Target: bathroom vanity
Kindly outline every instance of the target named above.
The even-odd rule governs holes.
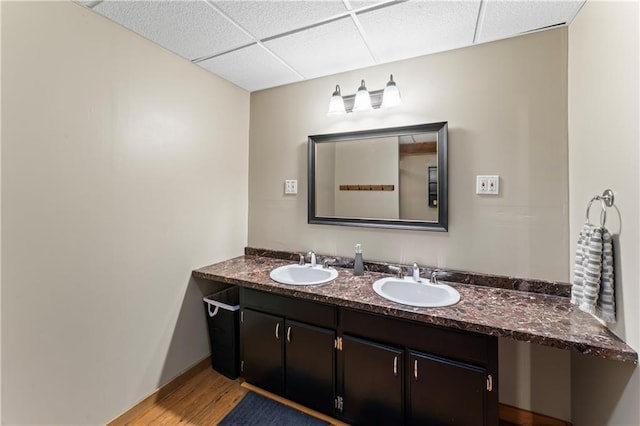
[[[570,350],[624,362],[637,363],[637,353],[589,315],[574,308],[566,297],[497,288],[485,285],[492,279],[472,285],[449,282],[461,295],[460,302],[453,306],[438,308],[420,308],[397,304],[379,296],[372,290],[372,283],[387,274],[372,271],[371,264],[363,276],[353,276],[351,269],[338,268],[340,275],[329,284],[305,286],[279,284],[268,277],[270,271],[296,258],[294,253],[247,255],[195,270],[194,277],[240,286],[241,322],[241,373],[247,382],[349,423],[358,424],[408,424],[498,425],[498,336]]]
[[[358,310],[293,298],[247,288],[241,288],[241,371],[247,382],[352,424],[416,424],[497,425],[497,338],[391,318]]]

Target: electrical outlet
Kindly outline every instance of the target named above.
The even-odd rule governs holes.
[[[478,175],[476,182],[476,194],[483,195],[499,195],[499,175]]]
[[[285,180],[285,188],[284,193],[287,194],[297,194],[297,180]]]

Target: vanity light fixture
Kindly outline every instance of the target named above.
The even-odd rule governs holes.
[[[361,84],[356,93],[355,98],[353,109],[354,112],[361,111],[367,111],[373,109],[370,95],[365,85],[365,81],[362,79]]]
[[[329,116],[342,115],[352,112],[368,111],[374,109],[395,107],[402,104],[399,91],[392,74],[389,81],[384,89],[369,92],[366,87],[364,80],[361,80],[361,84],[355,95],[350,95],[342,96],[340,90],[340,86],[336,84],[336,88],[331,97],[328,114]]]
[[[398,106],[402,104],[399,91],[394,80],[393,79],[393,75],[391,75],[390,80],[387,84],[384,90],[381,108],[388,108]]]
[[[330,102],[328,114],[330,116],[337,115],[346,114],[345,103],[340,91],[340,86],[336,84],[336,88],[331,97]]]

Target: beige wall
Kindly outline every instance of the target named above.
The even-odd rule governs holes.
[[[640,350],[640,292],[638,284],[640,275],[640,175],[638,169],[640,163],[639,144],[639,12],[638,2],[602,2],[588,1],[569,27],[569,88],[568,93],[569,131],[570,234],[573,242],[583,224],[586,204],[592,196],[610,187],[615,193],[615,206],[608,211],[606,226],[614,235],[616,294],[618,323],[611,326],[613,332],[629,343],[636,351]],[[640,425],[640,374],[638,368],[577,355],[572,356],[573,418],[575,425]]]
[[[209,353],[201,298],[207,287],[189,279],[191,269],[241,254],[246,243],[249,94],[72,2],[2,2],[2,412],[4,424],[104,424]]]
[[[399,219],[399,209],[398,182],[399,178],[398,165],[398,155],[399,151],[397,138],[391,138],[377,138],[349,141],[345,143],[337,143],[335,151],[335,212],[337,217],[356,217],[380,219]],[[356,185],[355,184],[394,185],[394,191],[341,191],[337,188],[341,185]]]
[[[428,167],[437,167],[438,159],[437,153],[432,154],[414,155],[401,155],[399,160],[400,182],[399,188],[400,194],[400,217],[407,220],[422,220],[432,222],[438,222],[438,206],[434,207],[430,206],[428,196],[429,185],[428,176]]]
[[[306,251],[313,249],[320,253],[351,256],[355,242],[362,242],[366,258],[396,262],[403,261],[472,271],[557,280],[568,280],[566,98],[566,29],[559,29],[332,76],[253,93],[251,97],[251,120],[249,190],[249,244],[258,247]],[[449,233],[380,230],[307,224],[306,183],[306,144],[308,135],[432,122],[449,121]],[[340,84],[346,93],[363,77],[372,89],[384,87],[391,71],[400,88],[404,103],[401,108],[350,114],[346,117],[328,117],[326,113],[328,102],[327,88]],[[501,196],[493,197],[475,195],[475,177],[479,174],[497,174],[501,176]],[[285,197],[281,188],[286,178],[298,178],[300,191],[297,197]]]
[[[2,237],[1,225],[2,221],[1,194],[2,172],[1,164],[2,130],[2,101],[1,103],[2,95],[2,86],[1,82],[2,78],[2,6],[3,2],[0,0],[0,242]],[[2,244],[0,244],[0,424],[2,424],[2,350],[2,300],[1,296],[2,292]]]
[[[409,263],[515,276],[568,281],[569,266],[567,140],[567,29],[561,28],[520,37],[360,70],[252,93],[249,163],[249,246],[352,256],[354,243],[362,243],[365,259]],[[449,233],[388,230],[307,224],[306,183],[306,135],[415,124],[449,121]],[[403,106],[396,109],[350,114],[346,117],[328,117],[326,113],[332,88],[339,83],[346,94],[353,93],[362,78],[372,90],[383,88],[392,72],[403,96]],[[529,398],[520,398],[521,392],[501,395],[501,401],[564,418],[570,418],[570,391],[546,402],[545,389],[569,388],[569,353],[557,351],[548,359],[562,367],[557,375],[536,388],[537,392]],[[523,366],[500,378],[506,388],[528,389],[530,376],[540,376],[537,364]],[[475,175],[496,174],[501,176],[501,196],[475,196]],[[501,346],[501,359],[506,362],[519,356],[517,352],[534,352],[529,346]],[[301,190],[296,198],[282,195],[283,179],[298,178]]]

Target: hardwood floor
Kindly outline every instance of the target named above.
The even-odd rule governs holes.
[[[242,387],[238,380],[231,380],[219,374],[209,367],[199,373],[169,394],[155,403],[151,407],[128,423],[128,425],[173,425],[208,426],[217,424],[232,410],[248,391]]]
[[[282,403],[327,421],[332,426],[348,426],[337,420],[319,413],[245,383],[241,384],[241,380],[230,380],[213,370],[207,360],[206,365],[195,367],[199,371],[191,376],[153,403],[149,407],[136,417],[129,421],[123,419],[112,422],[108,426],[133,425],[131,426],[156,425],[171,426],[175,425],[188,426],[209,426],[218,424],[242,399],[249,390],[254,391]],[[570,426],[570,423],[500,404],[500,426],[524,426],[531,425]]]
[[[230,380],[215,371],[209,366],[197,373],[155,402],[138,416],[129,421],[114,421],[108,426],[130,425],[134,426],[151,425],[159,425],[170,426],[174,425],[195,426],[209,426],[218,424],[242,399],[248,391],[252,391],[325,421],[331,426],[349,426],[344,423],[320,413],[246,383],[241,384],[241,380]]]

